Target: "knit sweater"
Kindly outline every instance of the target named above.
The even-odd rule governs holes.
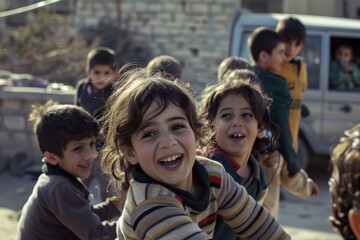
[[[215,148],[208,148],[211,149],[207,151],[205,156],[222,164],[224,167],[227,173],[229,173],[231,177],[233,177],[235,181],[246,188],[248,194],[261,204],[266,196],[267,188],[267,183],[265,174],[262,168],[258,162],[252,154],[247,163],[250,169],[251,173],[247,178],[241,177],[238,173],[241,167],[235,160],[225,153],[219,149]],[[220,216],[218,216],[214,235],[214,239],[225,239],[229,240],[234,239],[238,239],[235,233],[225,222]]]
[[[277,124],[280,128],[279,147],[279,151],[282,155],[287,163],[288,173],[292,176],[299,172],[301,169],[297,159],[297,155],[294,149],[293,144],[289,121],[289,106],[291,101],[291,97],[288,88],[286,84],[286,80],[280,76],[267,71],[258,67],[254,67],[254,71],[258,76],[262,84],[263,89],[272,99],[272,103],[270,109],[270,114],[271,120]]]
[[[237,184],[226,172],[220,164],[205,158],[197,157],[193,169],[193,176],[197,178],[203,188],[202,195],[197,198],[189,192],[174,188],[165,186],[145,174],[139,166],[134,167],[132,173],[133,178],[131,182],[122,216],[118,222],[117,234],[120,238],[122,234],[125,239],[211,239],[213,235],[217,216],[220,215],[241,239],[291,239],[281,227],[266,210],[247,194],[245,188]]]

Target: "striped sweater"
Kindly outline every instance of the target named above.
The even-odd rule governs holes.
[[[229,175],[234,178],[237,183],[245,187],[249,195],[261,204],[264,200],[267,192],[267,187],[268,187],[264,171],[258,162],[252,154],[250,156],[246,164],[250,167],[251,174],[247,177],[240,176],[238,172],[241,167],[232,157],[224,152],[218,148],[208,147],[205,156],[222,164]],[[214,235],[214,239],[224,240],[239,239],[234,232],[224,221],[220,216],[218,216]]]
[[[193,168],[193,176],[197,178],[203,187],[202,197],[197,198],[190,193],[176,188],[166,187],[145,174],[138,165],[132,172],[133,179],[130,185],[123,213],[117,224],[117,233],[119,238],[132,239],[211,239],[214,232],[217,214],[221,216],[240,238],[245,239],[291,239],[281,227],[266,210],[248,195],[245,188],[237,184],[225,171],[221,164],[198,156]]]

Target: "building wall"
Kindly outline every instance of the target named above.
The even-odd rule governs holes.
[[[340,15],[337,15],[336,12],[338,0],[328,0],[325,5],[324,2],[325,1],[313,1],[307,0],[307,10],[308,14],[313,15],[332,16],[340,17]]]
[[[23,170],[25,169],[20,166],[27,166],[41,163],[42,154],[39,149],[36,138],[33,132],[33,126],[28,120],[28,119],[32,104],[43,103],[50,99],[60,103],[73,103],[74,95],[73,93],[55,92],[51,92],[38,88],[29,88],[15,87],[7,90],[1,90],[0,93],[0,171],[7,164],[11,162],[15,172]]]
[[[135,1],[131,0],[122,0],[122,27],[126,30],[127,38],[131,39],[132,44],[145,51],[148,60],[158,55],[165,54],[171,55],[179,60],[183,66],[183,80],[190,82],[195,89],[200,89],[207,83],[216,81],[217,66],[222,59],[227,56],[228,51],[230,24],[235,11],[239,8],[239,1],[235,0],[175,0],[171,1],[165,0],[139,0]],[[96,25],[96,21],[109,18],[116,19],[116,14],[106,9],[116,9],[113,1],[106,4],[99,1],[78,1],[77,12],[77,24],[91,24]]]
[[[283,0],[283,13],[292,13],[313,15],[330,16],[338,17],[355,18],[359,18],[360,16],[357,15],[360,10],[360,1],[356,0],[318,0],[314,1],[310,0],[304,0],[300,1],[296,0]]]

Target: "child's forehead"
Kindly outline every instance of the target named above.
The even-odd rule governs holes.
[[[144,116],[142,122],[147,121],[150,119],[152,119],[165,112],[171,114],[181,114],[186,115],[185,112],[185,110],[170,101],[166,104],[163,102],[153,101],[149,106],[149,108],[145,111]]]
[[[79,138],[75,138],[69,139],[65,145],[65,148],[71,146],[71,145],[82,144],[89,142],[91,142],[95,140],[96,138],[96,136],[86,136]]]
[[[347,46],[340,46],[338,49],[339,53],[340,51],[343,52],[347,52],[352,53],[352,51],[351,47]]]
[[[112,71],[112,67],[110,65],[102,64],[96,64],[89,70],[97,70],[108,71]]]
[[[302,39],[294,37],[292,38],[286,39],[286,44],[291,44],[300,45],[304,43],[302,40]]]
[[[284,42],[278,42],[273,49],[273,51],[276,50],[280,50],[285,49],[286,45],[286,43]]]
[[[247,101],[245,97],[243,92],[241,92],[231,91],[224,95],[223,96],[220,101],[220,102],[229,101],[229,99],[233,99],[235,98],[239,99],[243,99]],[[239,103],[237,102],[228,102],[231,103],[232,105],[236,105]]]

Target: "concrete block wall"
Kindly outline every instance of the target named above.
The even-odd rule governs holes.
[[[149,59],[161,54],[171,55],[178,59],[183,65],[183,79],[191,84],[194,89],[200,92],[205,85],[212,82],[216,82],[217,67],[221,60],[227,56],[230,32],[230,26],[233,16],[242,1],[232,0],[175,0],[171,1],[165,0],[121,0],[121,8],[122,28],[135,45],[145,48]],[[45,102],[50,99],[63,103],[73,103],[73,93],[55,92],[49,92],[43,89],[29,88],[14,88],[0,91],[0,172],[3,159],[25,158],[29,162],[40,162],[41,156],[28,117],[32,104]],[[115,1],[78,0],[74,17],[76,25],[83,26],[96,26],[100,21],[107,20],[116,23],[116,8]]]
[[[51,100],[61,103],[73,103],[74,93],[70,93],[57,91],[47,91],[47,89],[14,87],[3,90],[0,90],[0,166],[4,167],[8,163],[4,161],[20,161],[17,163],[29,165],[39,163],[40,163],[42,155],[38,147],[37,141],[33,131],[33,126],[28,120],[32,105],[45,103],[46,101]]]
[[[149,54],[148,58],[149,60],[154,57],[161,54],[171,55],[179,60],[183,66],[183,79],[191,84],[195,90],[201,90],[207,83],[216,82],[217,67],[220,61],[228,55],[228,51],[230,31],[230,26],[234,13],[240,6],[241,1],[231,0],[175,0],[171,1],[165,0],[121,0],[122,27],[135,44],[148,49]],[[96,1],[80,0],[78,2],[76,16],[78,24],[92,25],[96,25],[96,21],[100,21],[104,19],[112,19],[116,22],[116,16],[115,11],[116,7],[114,1],[104,3],[104,1]]]

